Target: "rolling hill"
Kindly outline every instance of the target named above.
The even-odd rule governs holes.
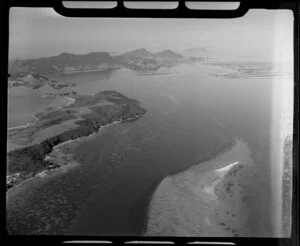
[[[13,76],[19,73],[36,73],[46,75],[53,73],[64,73],[85,72],[98,70],[118,68],[125,67],[133,69],[157,69],[163,66],[170,66],[182,60],[183,56],[170,50],[166,50],[156,53],[151,53],[143,48],[142,49],[138,49],[113,56],[106,52],[92,52],[85,54],[80,54],[62,53],[56,56],[48,57],[44,57],[36,59],[31,59],[23,60],[19,59],[9,62],[9,73]]]

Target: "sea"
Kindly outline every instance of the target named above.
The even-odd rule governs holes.
[[[262,217],[256,229],[270,234],[270,213],[271,199],[269,195],[271,170],[270,156],[272,125],[277,119],[271,112],[280,101],[274,93],[275,78],[227,78],[212,75],[223,69],[208,64],[194,63],[175,66],[162,73],[138,72],[126,69],[100,71],[85,73],[75,73],[67,75],[53,75],[49,78],[68,83],[75,83],[76,87],[65,88],[60,91],[75,91],[79,94],[87,94],[92,95],[103,90],[115,90],[131,98],[137,99],[148,112],[136,121],[111,125],[89,141],[85,141],[74,150],[74,158],[81,164],[77,173],[72,176],[73,180],[89,170],[89,174],[84,176],[90,181],[82,184],[94,187],[91,193],[69,227],[68,233],[74,235],[143,235],[147,221],[147,209],[153,193],[159,182],[167,176],[184,170],[202,161],[210,158],[233,139],[239,137],[245,140],[249,145],[254,162],[258,165],[265,184],[261,191]],[[54,99],[45,98],[41,95],[50,92],[55,92],[52,88],[45,86],[36,90],[20,87],[8,88],[8,126],[13,127],[25,124],[32,119],[32,115],[45,108],[65,105],[69,100],[61,96]]]

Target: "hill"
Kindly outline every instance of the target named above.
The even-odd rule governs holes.
[[[63,107],[55,108],[49,108],[35,115],[36,121],[32,124],[23,128],[16,128],[8,131],[8,141],[20,146],[18,148],[8,152],[8,188],[15,184],[20,182],[54,165],[44,158],[50,153],[55,146],[70,140],[76,139],[80,137],[87,136],[98,131],[101,127],[114,122],[121,122],[123,121],[137,119],[146,113],[146,109],[142,108],[137,100],[128,98],[120,93],[113,91],[102,91],[92,96],[86,95],[78,95],[74,96],[74,103]]]
[[[12,74],[20,72],[31,72],[43,74],[56,73],[66,73],[70,72],[79,71],[97,70],[99,69],[116,67],[119,65],[116,59],[113,58],[109,53],[105,52],[89,52],[91,53],[80,55],[68,53],[62,53],[56,56],[33,59],[22,60],[18,59],[13,61],[9,63],[9,72]]]
[[[162,67],[167,66],[173,65],[183,60],[183,56],[182,55],[170,50],[164,50],[160,52],[154,53],[152,53],[143,48],[142,49],[138,49],[128,52],[121,54],[118,56],[116,56],[116,58],[123,62],[124,66],[133,69],[157,69]]]
[[[62,83],[58,81],[54,80],[50,80],[50,79],[37,73],[31,72],[16,72],[11,75],[9,75],[8,80],[8,87],[12,87],[23,86],[28,87],[33,89],[37,89],[43,86],[48,85],[53,88],[58,90],[63,88],[66,87],[73,87],[76,85],[74,84],[70,84]]]
[[[9,62],[9,73],[13,75],[20,73],[36,73],[44,75],[55,73],[68,73],[81,72],[96,71],[106,69],[119,68],[124,67],[134,69],[157,69],[166,66],[170,66],[182,61],[184,57],[180,54],[168,49],[156,53],[152,53],[143,48],[112,56],[107,52],[92,52],[85,54],[80,54],[62,53],[56,56],[48,57],[44,57],[36,59],[30,59],[24,60],[18,59]]]

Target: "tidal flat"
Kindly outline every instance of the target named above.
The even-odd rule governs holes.
[[[251,236],[251,212],[253,217],[257,200],[256,193],[259,182],[259,177],[256,166],[252,159],[247,143],[241,139],[236,139],[233,145],[228,149],[220,153],[213,159],[203,162],[175,175],[166,177],[159,185],[153,195],[149,208],[147,229],[145,235],[150,236],[169,236],[224,237],[247,237]]]

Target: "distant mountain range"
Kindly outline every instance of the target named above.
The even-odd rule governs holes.
[[[156,53],[149,52],[145,49],[138,49],[118,55],[112,55],[107,52],[92,52],[82,55],[67,53],[62,53],[56,56],[39,58],[37,59],[29,59],[25,60],[17,59],[9,63],[9,72],[11,75],[20,73],[21,72],[36,73],[44,75],[48,75],[52,73],[64,73],[83,72],[107,69],[119,68],[124,67],[132,69],[157,69],[164,66],[171,66],[179,62],[185,60],[183,56],[171,50],[166,50]]]
[[[82,55],[78,55],[67,53],[62,53],[57,56],[47,57],[35,59],[31,59],[23,60],[18,59],[13,61],[9,64],[9,73],[13,74],[17,72],[32,72],[41,74],[45,74],[58,72],[60,73],[76,71],[84,71],[94,69],[98,69],[102,68],[111,67],[118,65],[117,61],[107,52],[93,52],[86,54]]]
[[[160,52],[156,53],[151,53],[146,50],[147,49],[141,48],[143,49],[138,49],[128,52],[122,54],[114,57],[123,64],[126,66],[124,67],[139,69],[157,69],[163,66],[168,66],[173,65],[184,58],[181,54],[175,53],[174,51],[170,50],[164,50]]]
[[[160,52],[155,53],[151,53],[146,50],[147,49],[141,48],[143,49],[138,49],[128,52],[122,54],[116,57],[123,58],[124,58],[128,60],[142,59],[147,58],[147,59],[160,60],[174,60],[183,59],[183,56],[180,54],[174,52],[174,51],[167,49],[169,50],[164,50]]]

